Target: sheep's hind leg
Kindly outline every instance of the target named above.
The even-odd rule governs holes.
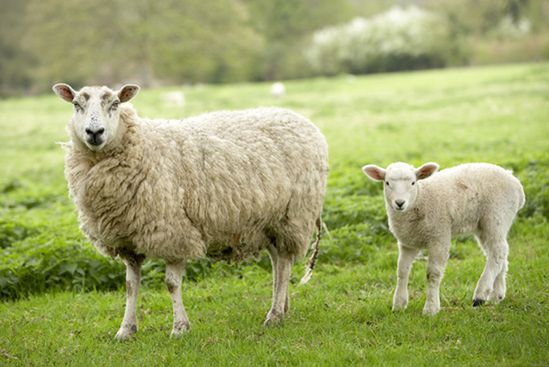
[[[277,264],[278,254],[276,248],[272,246],[267,247],[267,248],[271,262],[272,267],[273,287],[273,288],[272,300],[273,304],[276,296],[277,282],[277,276],[276,278],[277,270]],[[284,313],[288,312],[289,310],[289,292],[287,292],[285,302],[284,309]]]
[[[171,334],[172,337],[178,337],[190,329],[190,324],[184,307],[182,301],[181,286],[183,270],[186,262],[182,261],[175,263],[167,263],[166,266],[165,282],[172,299],[173,309],[173,326]]]
[[[116,335],[117,340],[126,340],[136,333],[137,329],[136,307],[137,301],[138,290],[140,283],[140,273],[141,265],[144,259],[144,257],[140,255],[133,255],[135,254],[122,257],[126,265],[126,304],[125,311],[122,323]]]
[[[393,311],[403,310],[407,307],[408,301],[408,281],[413,262],[419,251],[419,249],[406,247],[399,243],[399,253],[397,273],[397,284],[393,299],[393,305],[392,307]]]
[[[289,305],[289,298],[288,294],[289,286],[289,281],[291,273],[292,263],[292,259],[290,255],[280,254],[273,246],[268,248],[273,268],[273,296],[271,308],[266,317],[264,324],[266,326],[271,326],[279,323],[283,320],[284,314],[288,311]]]
[[[484,270],[477,284],[473,299],[473,308],[483,304],[489,299],[498,302],[504,298],[506,289],[505,279],[507,268],[507,263],[508,245],[504,239],[499,241],[488,241],[481,243],[486,255],[486,262]]]
[[[503,263],[502,269],[495,279],[493,289],[489,296],[488,300],[495,303],[499,303],[505,298],[506,292],[506,275],[508,268],[508,263],[507,258]]]
[[[505,298],[506,292],[506,276],[508,269],[508,244],[505,240],[501,253],[502,251],[501,257],[503,258],[502,263],[502,269],[496,277],[494,284],[493,291],[490,293],[489,298],[490,301],[497,303],[501,302]]]

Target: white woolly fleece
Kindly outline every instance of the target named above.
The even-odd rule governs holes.
[[[243,258],[254,254],[274,242],[278,250],[296,257],[304,256],[316,222],[320,215],[325,192],[328,167],[327,143],[319,130],[307,119],[288,110],[276,108],[264,108],[230,112],[214,112],[182,120],[150,120],[139,118],[130,104],[121,104],[120,125],[116,137],[100,153],[89,150],[76,138],[66,145],[65,172],[71,197],[78,208],[82,230],[99,250],[114,257],[128,250],[150,257],[173,261],[186,260],[205,256],[207,252],[214,256]]]
[[[442,242],[449,241],[451,237],[459,234],[474,233],[483,241],[489,237],[506,238],[507,232],[511,226],[518,210],[524,205],[525,199],[522,185],[510,172],[498,166],[485,163],[469,163],[442,170],[426,179],[417,181],[418,189],[417,199],[412,207],[404,213],[397,213],[390,205],[386,204],[391,231],[403,245],[415,247],[422,247],[432,242]]]

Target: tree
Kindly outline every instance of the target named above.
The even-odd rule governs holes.
[[[3,0],[0,15],[0,96],[4,96],[11,95],[23,92],[29,89],[31,84],[30,70],[33,64],[33,60],[32,55],[21,48],[21,41],[24,31],[21,20],[25,13],[25,9],[24,2],[16,0]]]

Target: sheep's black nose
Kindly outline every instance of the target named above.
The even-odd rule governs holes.
[[[91,130],[93,129],[86,128],[85,131],[87,134],[92,136],[95,135],[100,135],[104,132],[104,128],[100,128],[96,130]]]
[[[395,204],[399,207],[397,208],[402,208],[403,204],[404,206],[405,201],[403,200],[397,199],[399,200],[395,200]]]
[[[85,131],[87,135],[87,142],[93,145],[100,145],[102,142],[101,135],[105,132],[104,128],[100,128],[96,130],[91,130],[93,129],[86,128]]]

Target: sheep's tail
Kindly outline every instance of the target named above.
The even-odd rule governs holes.
[[[316,221],[316,225],[317,233],[315,241],[313,245],[313,252],[306,266],[305,274],[302,278],[299,284],[305,284],[311,279],[312,275],[319,253],[319,244],[321,239],[322,225],[322,221],[320,217]]]

